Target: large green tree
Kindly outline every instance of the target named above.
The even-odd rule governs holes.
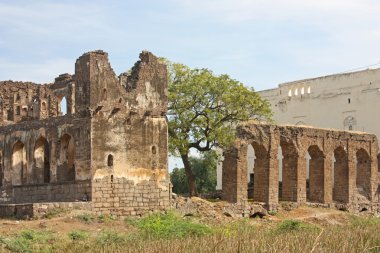
[[[238,81],[231,78],[227,75],[216,75],[211,71],[207,69],[192,69],[182,64],[169,63],[169,110],[168,114],[169,134],[169,147],[172,154],[180,156],[183,162],[188,182],[190,196],[196,196],[197,192],[195,176],[189,158],[189,153],[191,149],[195,149],[201,152],[208,152],[217,146],[223,148],[231,144],[234,139],[235,133],[234,128],[239,121],[244,121],[250,119],[266,120],[271,118],[271,113],[269,104],[265,101],[252,89],[246,87]]]

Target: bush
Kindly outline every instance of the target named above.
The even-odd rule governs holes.
[[[134,221],[135,225],[140,229],[144,236],[158,238],[173,238],[175,237],[180,238],[188,236],[197,236],[206,235],[211,233],[211,228],[205,225],[197,223],[194,223],[189,220],[181,218],[180,216],[173,212],[169,212],[165,214],[152,214],[143,218],[139,220]]]
[[[68,235],[71,240],[82,240],[88,238],[88,232],[80,230],[75,230],[71,231]]]
[[[100,233],[96,239],[96,244],[102,248],[103,249],[111,250],[109,251],[111,252],[115,251],[124,247],[126,243],[126,239],[125,236],[115,231],[104,231]]]
[[[44,217],[42,218],[46,218],[48,219],[60,216],[68,212],[68,210],[67,209],[59,208],[53,208],[55,209],[48,210],[46,214],[42,216]]]
[[[6,248],[13,252],[23,252],[27,253],[32,252],[52,252],[52,246],[55,240],[54,235],[50,232],[43,231],[27,230],[23,230],[18,234],[14,237],[8,238],[2,238],[0,241],[3,244],[5,244]]]
[[[77,218],[82,221],[88,224],[89,223],[90,223],[96,218],[92,215],[87,213],[83,213],[85,214],[78,215]]]
[[[305,223],[298,220],[285,220],[280,223],[277,226],[275,230],[276,233],[285,233],[294,232],[302,230],[318,230],[319,228],[314,225]]]

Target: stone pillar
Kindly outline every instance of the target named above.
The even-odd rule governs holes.
[[[272,133],[269,148],[269,168],[267,177],[268,179],[268,186],[266,190],[266,195],[267,197],[265,202],[267,203],[269,209],[271,209],[275,208],[278,204],[279,186],[279,179],[278,181],[279,174],[278,166],[278,161],[277,154],[278,156],[279,139],[279,135],[274,133]],[[264,178],[261,180],[265,180]]]
[[[347,145],[348,173],[348,181],[349,185],[348,190],[348,196],[349,204],[355,203],[356,183],[356,172],[357,168],[356,159],[356,151],[355,146],[351,140],[347,140]]]
[[[240,142],[240,140],[236,140],[232,147],[224,151],[224,158],[222,172],[222,198],[227,201],[235,203],[246,202],[247,200],[247,145]]]
[[[306,151],[304,150],[300,150],[299,153],[297,160],[297,194],[296,199],[297,203],[305,203],[306,201],[306,176],[307,178],[306,172],[307,168],[306,167],[306,160],[305,155],[306,157]]]
[[[371,170],[371,194],[370,194],[372,203],[373,202],[378,202],[377,195],[378,188],[379,184],[378,179],[378,162],[377,158],[378,150],[378,144],[374,139],[373,141],[369,143],[370,149]]]
[[[332,175],[333,171],[332,166],[332,153],[330,149],[325,149],[324,152],[324,187],[323,192],[324,190],[323,197],[323,203],[328,204],[332,203],[332,198],[333,190],[332,183],[333,178]]]

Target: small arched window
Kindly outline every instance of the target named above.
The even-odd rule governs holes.
[[[156,146],[152,146],[152,154],[156,154],[157,150],[156,152]]]
[[[288,96],[292,96],[292,90],[290,89],[288,93]]]
[[[311,90],[310,85],[307,90],[307,93],[310,94],[311,92]]]
[[[107,164],[109,167],[113,166],[113,156],[110,154],[109,153],[107,160]]]
[[[298,94],[298,88],[296,88],[294,94],[296,97]]]
[[[304,93],[304,87],[302,87],[301,90],[301,95],[305,94]]]
[[[46,102],[42,102],[41,108],[43,108],[41,109],[45,111],[46,109]]]

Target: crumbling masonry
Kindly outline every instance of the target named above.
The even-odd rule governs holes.
[[[298,203],[318,203],[354,211],[368,210],[375,212],[379,212],[378,200],[379,196],[378,191],[379,187],[378,170],[378,143],[376,135],[349,131],[340,131],[307,127],[291,126],[281,126],[250,123],[246,123],[239,126],[237,130],[237,138],[233,146],[224,152],[222,181],[223,189],[223,198],[232,202],[246,202],[248,198],[247,183],[247,147],[252,144],[256,156],[252,183],[253,201],[264,202],[269,209],[276,209],[280,200]],[[277,156],[280,148],[282,152],[282,157]],[[279,169],[280,158],[282,165]],[[310,160],[306,159],[308,153]]]
[[[102,51],[95,51],[84,54],[75,62],[75,75],[64,74],[55,79],[53,84],[39,85],[30,82],[0,81],[0,203],[3,207],[12,204],[46,202],[64,202],[87,201],[91,204],[91,209],[99,213],[123,215],[135,215],[148,210],[164,209],[168,207],[171,194],[170,182],[167,169],[167,124],[166,120],[167,96],[167,69],[151,52],[141,52],[139,60],[129,73],[123,73],[117,78],[108,60],[108,54]],[[60,108],[66,100],[66,108]]]

